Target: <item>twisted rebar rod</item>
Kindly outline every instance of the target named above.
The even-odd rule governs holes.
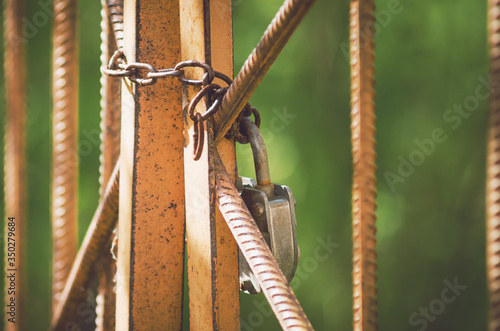
[[[279,322],[284,330],[313,330],[312,326],[309,321],[272,254],[256,224],[217,154],[216,153],[214,163],[216,175],[216,202],[238,245],[253,272],[256,276],[265,295]]]
[[[375,5],[373,0],[353,0],[351,4],[350,38],[351,42],[351,104],[353,163],[354,170],[353,179],[353,240],[354,244],[353,259],[353,296],[354,330],[362,331],[377,330],[377,309],[376,216],[376,180],[375,125],[374,82],[374,27],[375,19],[374,15]]]
[[[286,0],[264,33],[263,37],[248,58],[240,71],[229,88],[223,99],[218,113],[214,131],[216,133],[215,144],[218,145],[232,125],[265,75],[289,40],[291,36],[314,2],[314,0]]]
[[[121,81],[102,73],[101,78],[101,123],[100,188],[101,199],[119,155],[120,151],[121,104],[120,100],[121,86]],[[97,268],[99,280],[98,291],[96,299],[96,331],[106,331],[115,329],[115,315],[116,297],[114,279],[116,272],[116,264],[109,250],[105,250]],[[123,0],[102,0],[101,21],[101,63],[103,67],[107,66],[111,56],[117,48],[117,41],[123,48]],[[111,241],[108,246],[111,247]]]
[[[66,330],[69,322],[74,322],[78,314],[78,305],[85,297],[89,284],[90,279],[96,263],[102,255],[106,248],[117,222],[118,214],[119,178],[119,160],[114,168],[113,172],[102,199],[95,213],[74,263],[63,291],[61,295],[60,301],[56,308],[52,323],[52,330]]]
[[[489,126],[487,156],[486,208],[487,222],[487,258],[488,280],[490,307],[489,312],[489,330],[500,330],[500,91],[497,87],[500,82],[500,0],[489,0],[489,31],[491,84],[493,87],[490,97]]]
[[[120,103],[121,81],[102,73],[100,81],[101,83],[101,131],[100,180],[100,188],[101,196],[104,191],[120,153],[121,101]],[[123,22],[123,17],[119,21],[119,17],[110,15],[107,3],[110,2],[117,3],[116,7],[121,8],[119,6],[122,1],[114,0],[102,0],[103,7],[101,13],[102,18],[101,25],[101,62],[103,66],[107,66],[110,58],[116,49],[116,45],[113,31],[110,28],[111,20],[115,20],[115,25],[117,21]],[[121,36],[118,40],[123,40],[123,36]]]
[[[77,250],[77,189],[78,155],[77,145],[78,141],[78,57],[76,24],[77,20],[77,0],[55,0],[54,7],[53,66],[53,153],[52,196],[53,246],[53,308],[57,304],[67,278]]]
[[[18,0],[6,0],[4,4],[4,56],[6,113],[5,124],[4,176],[5,208],[6,217],[15,217],[15,234],[10,240],[15,239],[15,261],[9,259],[9,237],[9,228],[8,221],[5,222],[5,269],[16,269],[16,294],[9,293],[10,281],[5,281],[5,305],[11,305],[11,298],[15,298],[16,308],[16,318],[14,323],[8,321],[9,315],[3,314],[5,330],[25,330],[25,309],[24,258],[25,188],[25,127],[26,99],[26,82],[25,49],[22,30],[22,19],[24,15],[24,1]]]
[[[124,43],[124,35],[123,12],[123,0],[102,0],[103,6],[107,12],[108,17],[107,19],[109,23],[107,24],[111,24],[114,33],[114,37],[116,48],[120,50],[123,49]],[[111,37],[110,33],[108,37]],[[109,54],[112,55],[112,53]]]

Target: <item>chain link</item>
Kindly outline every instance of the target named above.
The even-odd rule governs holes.
[[[194,86],[203,86],[191,101],[188,107],[188,113],[191,119],[194,123],[194,131],[193,135],[194,145],[194,160],[198,160],[202,156],[204,141],[204,123],[216,113],[220,107],[223,98],[233,80],[225,74],[214,70],[209,64],[195,60],[189,60],[180,62],[173,68],[161,69],[157,70],[153,65],[146,63],[137,63],[139,62],[128,63],[122,50],[117,50],[111,57],[107,67],[101,69],[103,73],[112,77],[127,78],[131,81],[141,86],[147,86],[156,83],[159,78],[175,77],[183,84]],[[239,128],[239,124],[242,117],[250,117],[253,113],[257,127],[260,127],[260,116],[258,111],[248,103],[245,107],[231,129],[226,136],[229,139],[233,139],[244,145],[249,142],[248,138],[243,134]],[[202,68],[205,72],[202,79],[189,79],[185,77],[185,68]],[[205,113],[195,112],[196,106],[205,97],[207,108]],[[226,83],[229,87],[223,87],[213,82],[216,77]]]

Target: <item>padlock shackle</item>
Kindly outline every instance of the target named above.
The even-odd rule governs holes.
[[[256,174],[257,188],[265,192],[268,197],[274,197],[274,186],[271,182],[266,146],[263,137],[255,123],[249,117],[243,117],[240,124],[243,132],[249,139],[252,150]]]

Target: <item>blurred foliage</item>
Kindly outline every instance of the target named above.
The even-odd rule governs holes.
[[[486,328],[487,308],[485,261],[484,183],[487,101],[479,101],[455,129],[443,116],[455,105],[466,105],[474,96],[482,78],[488,78],[486,19],[486,1],[378,0],[377,7],[379,22],[376,40],[378,195],[379,324],[381,330],[419,330],[424,325],[409,322],[410,316],[433,304],[440,299],[445,279],[468,287],[428,323],[426,330],[480,330]],[[267,143],[273,181],[290,185],[297,200],[298,237],[301,250],[301,271],[292,285],[306,312],[317,330],[352,330],[352,246],[351,213],[350,94],[348,53],[349,1],[318,0],[250,101],[260,110],[263,120],[262,130]],[[27,45],[29,81],[28,90],[28,247],[27,254],[29,330],[46,330],[49,324],[50,314],[51,233],[50,228],[51,99],[50,94],[50,22],[39,27]],[[80,89],[80,139],[89,141],[95,136],[99,123],[99,21],[100,1],[80,1],[81,74]],[[281,4],[280,0],[234,0],[234,44],[235,72],[239,69]],[[91,153],[80,159],[79,219],[81,239],[98,202],[99,147],[95,145]],[[242,295],[242,330],[269,330],[279,328],[275,318],[269,313],[263,296]],[[441,129],[448,139],[441,143],[414,168],[413,173],[394,184],[387,180],[388,171],[396,175],[403,159],[408,160],[418,149],[416,142],[431,138],[434,129]],[[238,150],[241,175],[253,176],[250,151],[246,145]],[[40,0],[28,0],[27,21],[41,10]],[[321,241],[337,243],[332,254],[317,256]],[[4,105],[3,82],[0,104]],[[4,109],[2,105],[0,115],[4,119]],[[0,214],[5,215],[2,201]]]

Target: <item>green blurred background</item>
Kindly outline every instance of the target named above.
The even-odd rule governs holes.
[[[486,1],[444,0],[379,0],[376,7],[379,18],[376,54],[377,103],[379,316],[380,330],[485,330],[487,323],[487,298],[486,293],[484,196],[487,102],[474,96],[482,78],[488,80],[488,62],[486,24]],[[292,284],[303,307],[317,330],[352,330],[352,249],[351,206],[352,160],[350,152],[350,107],[349,64],[345,50],[348,43],[349,1],[318,0],[250,101],[263,115],[262,131],[267,143],[273,181],[291,186],[297,201],[298,238],[301,251],[300,271]],[[27,45],[29,81],[28,112],[28,248],[27,253],[29,330],[47,330],[50,318],[51,233],[50,228],[51,99],[50,94],[50,23],[41,26]],[[80,139],[88,141],[99,125],[99,39],[100,1],[80,1],[81,74],[80,97]],[[281,0],[234,0],[234,58],[237,72],[281,4]],[[81,240],[98,202],[99,147],[95,145],[91,153],[80,158],[79,211]],[[280,328],[262,296],[242,295],[242,330],[272,330]],[[402,159],[408,160],[419,149],[414,141],[430,139],[435,128],[442,130],[447,138],[414,167],[413,173],[393,185],[385,179],[389,171],[396,175]],[[441,294],[447,280],[466,286],[452,302],[441,305]],[[241,175],[253,176],[250,151],[246,145],[238,151]],[[469,107],[461,121],[444,117],[455,104]],[[29,22],[41,9],[39,0],[29,0],[26,18]],[[421,316],[419,310],[430,306],[430,316]],[[4,105],[4,84],[2,80],[0,104]],[[334,243],[326,251],[321,242]],[[3,193],[0,214],[4,215]],[[2,105],[0,117],[5,118]]]

